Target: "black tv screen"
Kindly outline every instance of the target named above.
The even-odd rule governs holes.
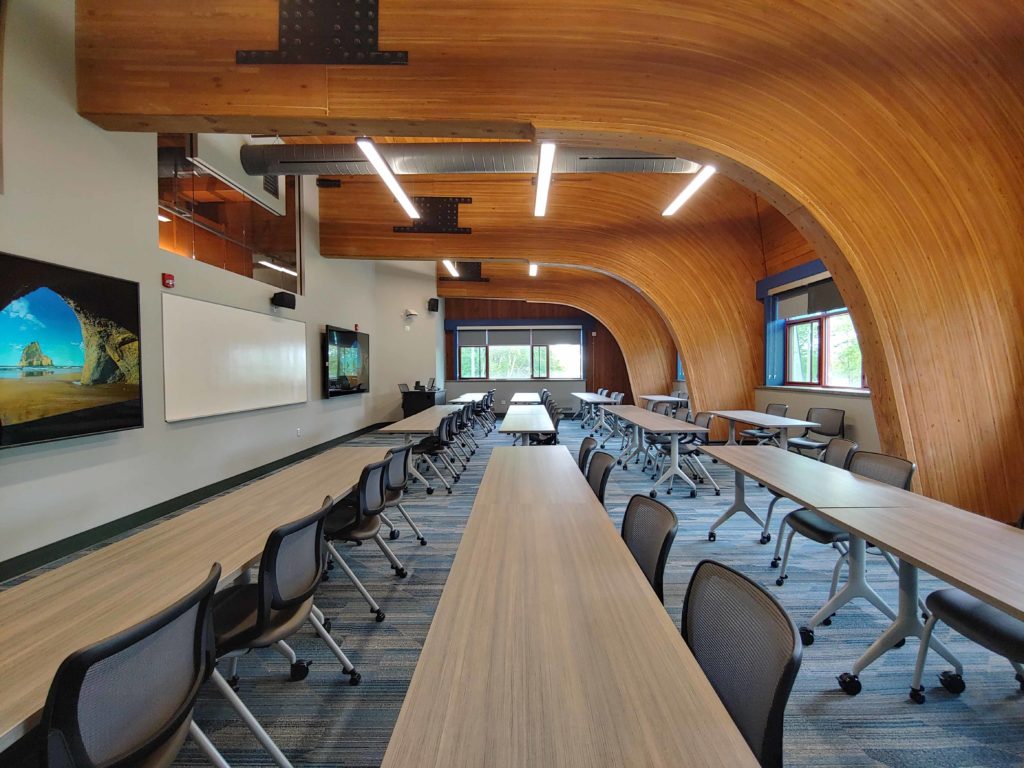
[[[369,335],[360,332],[327,326],[324,336],[324,381],[325,397],[329,397],[369,392]]]
[[[137,283],[0,252],[0,448],[133,428],[143,427],[140,334],[139,287]]]

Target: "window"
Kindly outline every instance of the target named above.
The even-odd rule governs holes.
[[[529,380],[534,379],[582,379],[582,328],[552,328],[459,329],[457,339],[458,378],[465,379]]]
[[[822,385],[826,387],[849,388],[865,388],[861,353],[855,330],[849,313],[845,310],[786,320],[785,328],[785,385]]]

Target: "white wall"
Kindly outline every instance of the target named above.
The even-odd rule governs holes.
[[[142,354],[145,429],[0,451],[0,561],[39,547],[401,413],[398,381],[444,375],[437,348],[443,337],[443,317],[426,311],[426,301],[435,291],[434,264],[381,263],[328,260],[319,256],[316,189],[312,178],[303,183],[305,222],[303,237],[306,292],[295,311],[279,311],[307,323],[310,400],[305,404],[173,424],[163,422],[162,359],[160,314],[161,272],[176,274],[176,294],[267,312],[273,287],[159,250],[156,217],[156,137],[151,134],[106,133],[75,113],[74,0],[15,0],[7,9],[3,95],[4,182],[0,196],[0,250],[138,281],[141,286]],[[321,329],[326,324],[359,328],[371,335],[371,393],[364,395],[322,400],[319,344]],[[398,311],[407,306],[421,312],[407,332]]]
[[[788,417],[803,419],[810,407],[838,408],[844,410],[845,436],[857,442],[862,450],[880,451],[880,443],[870,397],[867,393],[830,392],[826,390],[788,387],[764,387],[755,389],[755,409],[763,411],[769,403],[780,402],[789,405]]]

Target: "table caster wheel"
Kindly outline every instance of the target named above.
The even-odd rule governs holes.
[[[425,546],[427,545],[427,541],[425,538],[421,537],[419,540],[421,546]]]
[[[617,460],[617,462],[615,462],[619,465],[622,465],[622,461],[621,460]]]
[[[667,492],[668,495],[671,495],[672,493],[672,488],[669,488]]]
[[[721,494],[721,489],[716,489],[715,494],[716,496],[720,496]]]
[[[400,536],[400,531],[396,528],[390,530],[389,535],[389,540],[397,540]]]
[[[332,622],[330,618],[325,618],[322,625],[326,632],[330,633],[332,628]]]
[[[432,495],[433,494],[435,489],[433,487],[429,487],[429,485],[426,490],[426,491],[428,495]]]
[[[649,493],[650,498],[654,499],[657,498],[657,491],[652,489]]]
[[[910,699],[914,702],[918,704],[924,704],[926,700],[926,697],[923,691],[923,686],[919,689],[911,688],[909,694]]]
[[[451,490],[453,489],[449,488],[447,490],[447,494],[450,495],[451,495],[453,491]]]
[[[375,618],[376,622],[383,622],[385,618],[385,614],[382,609],[378,609],[375,611],[370,611],[375,613]]]
[[[799,630],[801,640],[804,646],[810,646],[814,644],[815,636],[814,631],[805,627],[801,627]]]
[[[785,580],[788,578],[788,574],[787,574],[776,579],[776,585],[780,587],[784,585]]]
[[[764,545],[769,543],[771,540],[771,533],[762,533],[760,537],[760,544]]]
[[[361,674],[354,670],[349,673],[349,684],[352,686],[358,686],[362,680]]]
[[[709,542],[713,542],[717,540],[717,536],[716,532],[712,531],[710,531],[707,536],[707,538]]]
[[[776,569],[778,568],[780,563],[780,559],[778,558],[773,558],[770,564],[770,568]]]
[[[830,626],[832,623],[832,618],[837,614],[833,613],[832,614],[824,619],[823,619],[821,623],[826,626]]]
[[[304,660],[300,660],[290,666],[290,680],[293,682],[300,681],[306,678],[309,673],[309,667],[312,661]]]
[[[692,489],[689,494],[689,497],[692,498],[696,498],[696,490],[694,489]]]
[[[239,687],[239,676],[235,675],[225,680],[231,689],[237,692]]]
[[[906,643],[906,639],[904,638],[897,642],[893,647],[894,649],[898,649],[904,647]]]
[[[961,675],[948,670],[943,672],[939,676],[940,685],[952,694],[957,695],[963,692],[966,687]]]
[[[862,686],[857,675],[846,672],[837,677],[840,688],[846,693],[851,696],[855,696],[861,692]]]
[[[455,476],[454,474],[454,482],[458,483],[461,477],[461,475],[460,474],[456,474]]]
[[[405,578],[408,576],[408,572],[405,568],[401,568],[401,569],[396,570],[396,575],[401,578]]]

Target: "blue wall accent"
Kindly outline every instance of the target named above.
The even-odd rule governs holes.
[[[779,286],[816,275],[827,271],[822,261],[815,260],[767,277],[757,282],[755,297],[759,300],[766,299],[769,291]]]
[[[681,358],[677,353],[677,358],[676,379],[680,381],[685,381],[685,375],[682,364]]]

